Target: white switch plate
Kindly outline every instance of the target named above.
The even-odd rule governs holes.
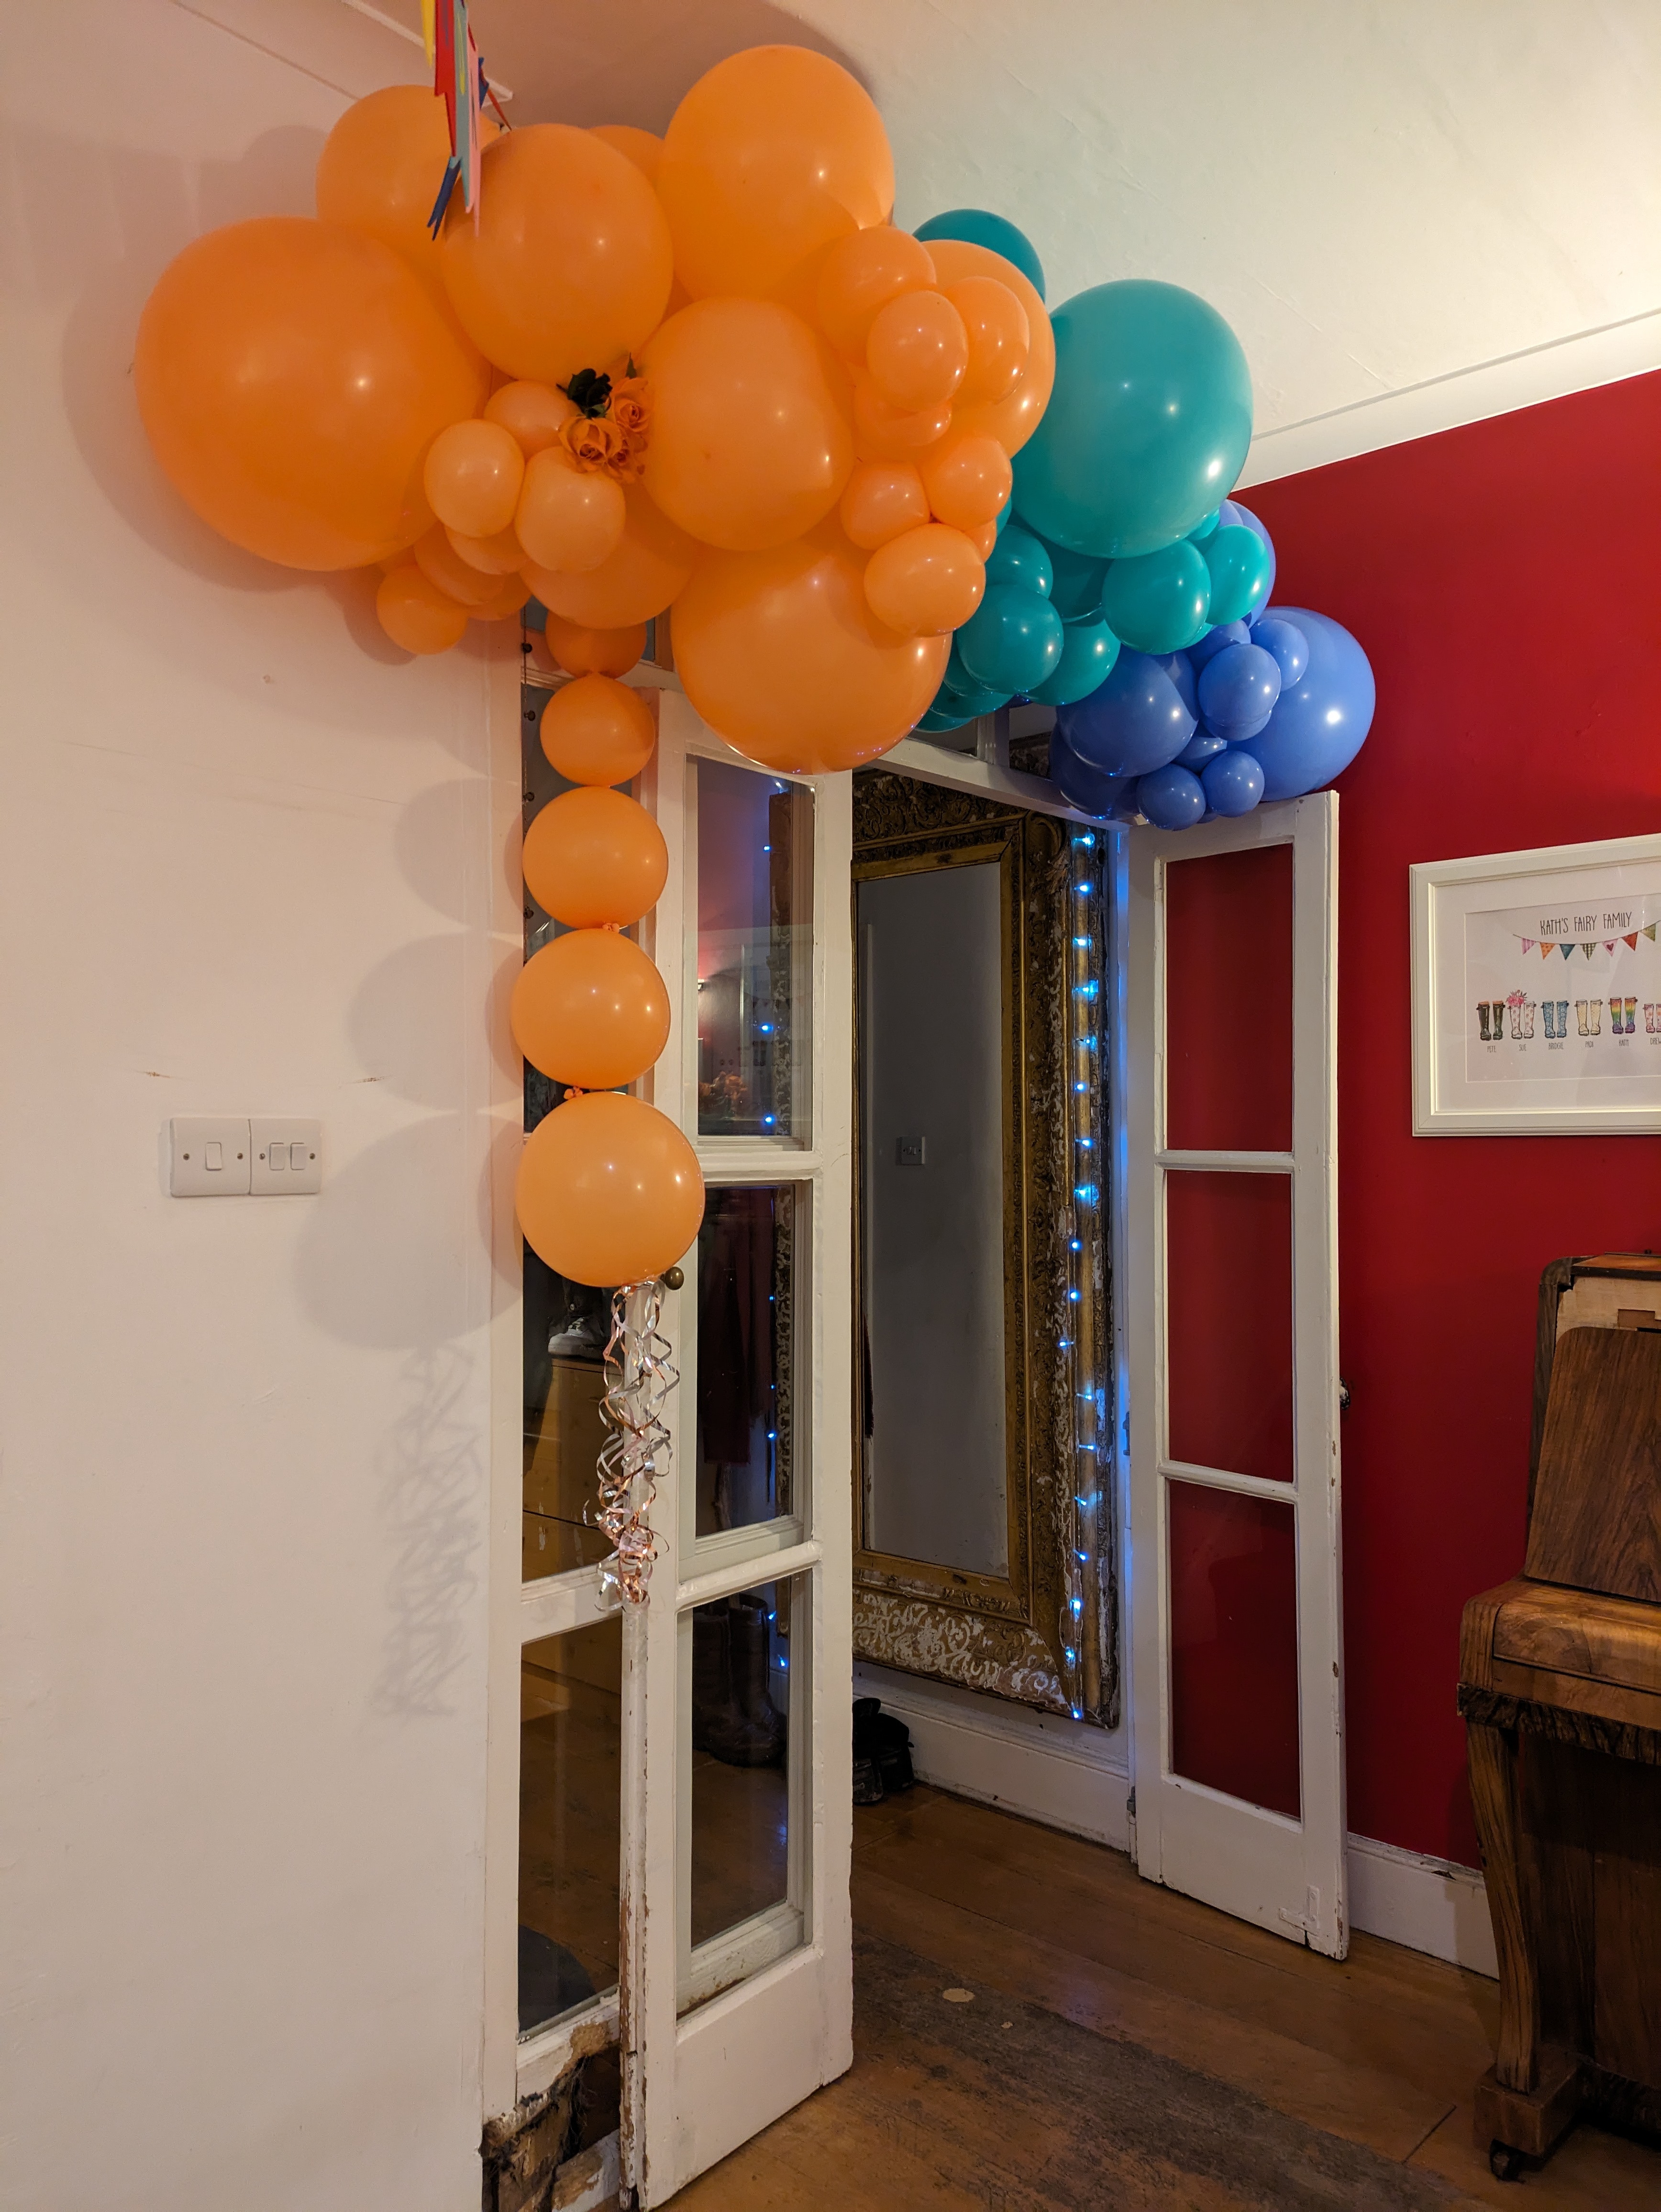
[[[252,1194],[257,1195],[316,1195],[321,1187],[321,1146],[319,1121],[259,1117],[252,1120]]]
[[[177,1116],[170,1121],[170,1193],[176,1197],[247,1195],[252,1188],[252,1146],[250,1122],[246,1117]]]

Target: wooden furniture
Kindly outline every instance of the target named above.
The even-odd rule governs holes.
[[[1647,1255],[1555,1262],[1544,1274],[1527,1547],[1522,1575],[1469,1601],[1462,1621],[1458,1709],[1468,1723],[1469,1777],[1500,1971],[1501,2014],[1497,2061],[1475,2091],[1475,2128],[1497,2175],[1514,2179],[1524,2156],[1545,2157],[1582,2111],[1629,2126],[1661,2131],[1661,1261]]]

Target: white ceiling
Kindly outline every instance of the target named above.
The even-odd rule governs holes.
[[[1255,377],[1258,431],[1299,465],[1661,362],[1661,0],[812,0],[795,11],[750,0],[472,0],[472,15],[487,66],[514,88],[514,120],[629,121],[661,131],[684,87],[721,54],[766,40],[796,40],[835,55],[864,81],[882,109],[896,156],[902,224],[966,203],[1005,213],[1030,234],[1045,264],[1051,304],[1106,278],[1146,274],[1189,286],[1216,304],[1241,337]],[[1434,388],[1497,362],[1511,366],[1452,398]],[[417,24],[420,0],[374,0],[386,13]],[[1433,387],[1427,402],[1378,405]]]

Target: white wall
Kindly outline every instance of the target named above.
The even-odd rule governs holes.
[[[6,7],[0,645],[0,1581],[3,1709],[0,1761],[1,2201],[13,2212],[335,2212],[476,2204],[482,2034],[491,1107],[513,1090],[489,1042],[490,979],[514,946],[490,927],[517,782],[514,693],[494,732],[506,776],[491,785],[490,670],[478,654],[411,664],[384,646],[362,591],[284,576],[221,544],[180,507],[147,456],[128,375],[136,314],[156,273],[192,234],[247,213],[310,210],[311,166],[344,93],[166,0],[58,0]],[[158,1135],[170,1114],[210,1110],[320,1115],[327,1176],[319,1200],[177,1202],[165,1196]]]

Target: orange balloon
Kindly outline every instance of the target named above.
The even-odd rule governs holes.
[[[939,688],[951,643],[946,637],[903,638],[876,619],[865,599],[862,556],[832,519],[788,546],[746,555],[706,550],[674,609],[675,663],[692,705],[706,722],[749,757],[776,769],[814,774],[848,768],[883,753],[911,729]]]
[[[964,533],[939,523],[928,523],[891,540],[873,554],[865,571],[864,587],[867,603],[879,621],[904,636],[945,635],[967,622],[979,606],[985,589],[984,562]]]
[[[656,727],[651,710],[642,694],[601,673],[583,674],[556,693],[543,712],[540,733],[544,753],[560,776],[575,784],[611,787],[627,783],[643,769],[656,744]]]
[[[660,613],[678,595],[691,575],[697,544],[660,511],[639,483],[624,486],[626,516],[623,538],[616,551],[596,568],[581,574],[562,574],[533,563],[524,571],[533,591],[550,611],[587,628],[606,629],[636,625]]]
[[[478,538],[490,538],[512,526],[526,466],[523,453],[508,430],[499,424],[482,419],[450,424],[433,442],[424,464],[423,485],[432,510],[447,527]]]
[[[526,460],[559,441],[563,424],[578,412],[566,395],[545,384],[520,380],[504,386],[492,395],[484,409],[485,419],[506,428],[515,438]]]
[[[546,621],[545,643],[554,664],[575,677],[591,673],[618,678],[636,665],[647,648],[647,629],[645,623],[614,629],[593,629],[577,624],[551,613]]]
[[[663,513],[703,542],[736,550],[760,550],[798,537],[834,507],[853,462],[853,436],[846,411],[845,380],[811,326],[785,307],[764,300],[726,298],[697,300],[660,328],[645,349],[642,367],[654,398],[653,428],[643,473],[646,488]]]
[[[538,453],[526,466],[523,488],[514,520],[514,531],[530,562],[564,575],[592,572],[616,552],[622,541],[627,513],[623,485],[600,471],[578,471],[562,444]]]
[[[406,558],[386,571],[376,592],[376,611],[384,630],[392,641],[408,653],[424,656],[446,651],[459,642],[465,633],[469,611],[447,597],[411,560]]]
[[[997,526],[995,520],[964,532],[983,562],[989,558],[999,535]]]
[[[463,327],[488,357],[517,378],[563,384],[582,367],[599,368],[618,355],[639,349],[663,316],[672,272],[668,228],[656,197],[636,164],[586,130],[543,123],[515,128],[484,150],[481,167],[479,230],[453,210],[441,246],[445,284]]]
[[[441,429],[476,412],[485,392],[485,369],[453,334],[423,287],[388,246],[339,224],[270,216],[219,228],[186,246],[159,278],[140,319],[133,370],[138,405],[153,450],[174,487],[204,520],[236,544],[289,567],[319,571],[369,565],[410,544],[431,522],[420,481],[427,447]]]
[[[586,1091],[605,1091],[634,1080],[659,1059],[667,1042],[670,1027],[670,995],[656,967],[638,945],[612,930],[570,931],[551,939],[528,960],[516,980],[510,1001],[510,1025],[521,1055],[545,1076]]]
[[[414,545],[414,558],[432,583],[449,597],[466,607],[482,606],[497,596],[502,582],[501,576],[473,568],[455,551],[442,525],[435,525]]]
[[[983,432],[958,435],[920,460],[920,473],[934,518],[964,532],[995,520],[1011,495],[1013,477],[1008,453],[996,439]]]
[[[897,409],[914,412],[949,403],[963,380],[969,359],[969,341],[962,318],[952,303],[937,290],[910,291],[882,307],[873,320],[867,342],[867,362],[876,389]]]
[[[576,928],[632,924],[649,910],[660,897],[667,875],[667,848],[656,822],[636,800],[618,791],[586,786],[558,795],[535,816],[523,840],[522,870],[526,888],[545,912]]]
[[[655,184],[663,147],[663,139],[649,131],[625,125],[603,125],[590,127],[591,133],[632,161],[649,183]]]
[[[946,295],[964,323],[969,345],[968,365],[959,395],[960,403],[1001,400],[1009,393],[1030,356],[1031,328],[1025,308],[1009,287],[989,276],[970,276],[952,286]]]
[[[842,354],[863,362],[870,326],[878,312],[899,296],[936,286],[934,265],[927,246],[910,234],[885,223],[858,231],[837,241],[824,256],[816,287],[816,313],[826,337]]]
[[[515,574],[496,579],[496,589],[488,599],[470,605],[465,609],[470,619],[479,621],[505,620],[520,614],[530,596],[529,587],[520,575]]]
[[[567,1100],[543,1118],[526,1141],[517,1180],[517,1212],[526,1240],[548,1267],[572,1281],[605,1286],[651,1279],[686,1255],[697,1237],[704,1206],[703,1180],[692,1146],[668,1118],[645,1101],[607,1091],[594,1091]]]
[[[855,465],[838,506],[843,529],[855,545],[867,549],[877,547],[929,520],[928,502],[919,472],[914,465],[902,462],[861,461]]]
[[[1031,437],[1049,401],[1055,375],[1055,340],[1047,310],[1030,281],[1011,264],[990,250],[965,241],[937,240],[929,242],[941,289],[949,294],[961,283],[971,277],[991,277],[1011,291],[1027,314],[1031,345],[1026,362],[1002,398],[970,402],[965,397],[953,411],[957,429],[994,435],[1012,456]]]
[[[446,526],[446,533],[456,555],[468,566],[485,574],[506,576],[517,574],[526,558],[525,551],[511,528],[483,538],[472,536]]]
[[[673,240],[676,273],[693,299],[721,293],[764,297],[782,288],[812,256],[857,229],[889,221],[894,191],[893,162],[880,117],[872,100],[849,73],[823,55],[794,46],[764,46],[741,51],[711,68],[681,100],[666,131],[657,183]]]
[[[856,451],[859,459],[915,459],[945,435],[952,425],[953,413],[949,404],[913,411],[897,410],[867,375],[855,380],[854,407]]]

